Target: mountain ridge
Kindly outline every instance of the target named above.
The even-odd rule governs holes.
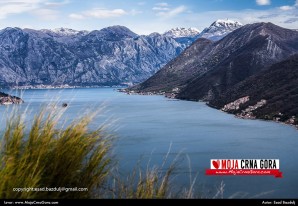
[[[177,98],[198,100],[203,99],[208,101],[208,94],[222,92],[217,88],[223,90],[263,69],[265,65],[270,65],[286,58],[298,51],[297,43],[298,33],[289,29],[285,29],[269,23],[257,23],[243,26],[229,34],[222,39],[216,42],[210,42],[199,39],[179,56],[164,67],[156,74],[143,83],[131,89],[138,90],[147,92],[158,91],[170,92],[177,87],[181,89]],[[162,85],[164,81],[168,81],[166,85]],[[202,44],[204,49],[201,49]],[[222,81],[226,79],[226,82]]]
[[[78,86],[87,86],[94,85],[103,86],[122,85],[136,83],[140,82],[152,75],[160,68],[182,51],[185,46],[175,41],[174,39],[162,36],[140,36],[134,33],[126,27],[114,26],[86,33],[79,33],[76,35],[53,35],[53,32],[27,29],[13,28],[6,28],[0,31],[0,69],[1,73],[0,78],[0,86],[5,87],[32,85],[61,85],[66,84]]]
[[[192,27],[187,29],[188,28],[181,27],[178,27],[174,28],[170,30],[169,30],[162,34],[168,37],[176,38],[185,37],[193,37],[197,36],[200,32],[200,30],[196,28]]]
[[[229,35],[215,44],[216,46],[234,44],[240,45],[239,47],[229,46],[220,53],[232,52],[218,64],[204,77],[196,77],[178,96],[181,98],[189,98],[186,96],[190,95],[192,99],[199,99],[210,100],[234,85],[248,77],[253,75],[259,72],[265,68],[273,64],[283,60],[298,52],[298,33],[291,30],[282,28],[270,23],[259,23],[245,26],[232,33],[233,37]]]
[[[199,39],[177,57],[160,70],[153,76],[143,83],[127,90],[128,92],[165,94],[167,97],[185,100],[200,101],[205,101],[208,105],[236,115],[242,118],[257,118],[284,122],[289,124],[298,125],[298,72],[298,32],[290,29],[286,29],[275,25],[271,23],[256,23],[243,26],[229,34],[221,40],[214,42],[203,38]]]
[[[240,22],[231,20],[227,20],[219,19],[215,21],[211,24],[211,25],[203,30],[197,37],[198,38],[206,38],[215,41],[217,41],[221,39],[233,31],[243,26]]]
[[[101,86],[130,85],[142,82],[154,74],[161,68],[176,57],[196,40],[198,31],[192,28],[188,29],[178,28],[171,30],[180,33],[175,36],[155,33],[148,35],[139,35],[135,33],[128,28],[123,26],[115,25],[98,30],[90,31],[81,31],[65,28],[36,30],[30,29],[10,28],[6,28],[0,31],[0,66],[0,86],[5,87],[22,87],[42,85],[44,87],[64,85],[75,86]]]

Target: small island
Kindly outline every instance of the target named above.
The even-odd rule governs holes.
[[[20,98],[15,96],[12,96],[8,94],[0,92],[0,105],[4,105],[17,104],[21,104],[25,102]]]

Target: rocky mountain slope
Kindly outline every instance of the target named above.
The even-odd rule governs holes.
[[[221,40],[216,42],[212,42],[206,39],[199,39],[179,56],[168,64],[153,76],[143,83],[130,89],[136,92],[147,92],[166,93],[167,97],[196,101],[200,100],[207,101],[209,105],[227,112],[233,113],[242,118],[259,118],[284,122],[297,125],[298,113],[298,32],[288,29],[282,28],[271,23],[257,23],[244,26],[231,33]]]
[[[200,38],[188,48],[184,51],[176,58],[171,61],[154,75],[144,82],[131,88],[133,90],[144,92],[169,92],[178,87],[182,88],[191,78],[194,78],[198,70],[198,61],[204,59],[206,55],[209,51],[213,44],[211,40]]]
[[[163,34],[154,33],[146,36],[136,34],[127,28],[122,26],[112,26],[100,30],[90,31],[79,31],[63,28],[52,30],[39,30],[12,28],[7,28],[0,31],[0,87],[12,87],[17,86],[21,87],[34,86],[39,87],[66,86],[98,86],[129,85],[139,83],[153,75],[163,66],[176,57],[199,37],[199,31],[194,28],[187,29],[183,28],[175,28]],[[234,28],[230,24],[217,21],[214,27],[218,30],[213,34],[229,32]],[[210,32],[207,38],[213,38]]]
[[[183,45],[189,46],[191,44],[197,39],[200,32],[197,28],[191,28],[185,29],[187,28],[183,28],[179,27],[181,28],[174,28],[164,33],[163,36],[170,37],[170,38],[174,38],[175,40]]]
[[[143,83],[131,89],[141,91],[170,92],[174,90],[180,89],[177,97],[182,99],[210,101],[236,84],[261,71],[266,67],[285,59],[298,52],[298,32],[291,30],[282,28],[270,23],[258,23],[247,25],[240,28],[231,33],[221,40],[216,42],[204,39],[199,39],[174,60],[169,63],[152,77]]]
[[[282,28],[270,23],[258,23],[256,24],[248,25],[241,28],[232,33],[213,46],[211,53],[212,55],[208,63],[213,62],[215,63],[208,67],[210,70],[202,76],[197,76],[190,81],[187,85],[179,94],[180,98],[201,99],[208,101],[213,99],[223,92],[249,77],[263,70],[269,66],[285,59],[298,52],[298,32]]]
[[[190,28],[186,29],[188,28],[176,27],[178,28],[174,28],[168,31],[163,34],[165,36],[174,38],[187,37],[194,37],[200,34],[200,33],[199,29],[195,28]]]
[[[279,63],[275,64],[259,73],[235,85],[235,86],[219,96],[215,99],[209,102],[209,105],[237,115],[241,117],[241,116],[253,118],[259,118],[287,122],[293,124],[298,124],[298,53],[288,59]],[[263,100],[267,102],[257,109],[252,107]],[[236,102],[236,107],[231,106],[235,101],[243,99],[244,96],[248,98],[244,101],[238,101],[238,105]],[[248,113],[247,110],[250,107],[254,108]]]
[[[185,46],[171,38],[156,33],[146,36],[140,36],[134,33],[125,27],[119,26],[113,26],[97,31],[88,32],[84,31],[76,31],[67,29],[51,30],[43,30],[39,31],[29,29],[7,28],[0,31],[0,87],[22,85],[60,85],[65,84],[78,86],[101,85],[107,86],[128,84],[141,82],[152,75],[168,62],[182,52]]]

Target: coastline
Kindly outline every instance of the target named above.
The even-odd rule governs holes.
[[[266,119],[258,118],[247,118],[236,114],[236,115],[232,113],[226,112],[219,109],[215,108],[216,109],[224,113],[233,115],[234,117],[238,119],[249,120],[257,120],[267,122],[269,122],[281,124],[286,126],[290,126],[296,128],[298,131],[298,125],[293,124],[279,121]],[[214,107],[209,106],[211,105],[205,104],[208,106],[212,108],[214,108]]]
[[[24,103],[24,100],[19,97],[13,96],[10,95],[2,92],[0,92],[0,106],[3,105],[21,104]]]
[[[185,99],[180,99],[176,98],[176,93],[157,92],[144,92],[132,91],[125,89],[118,89],[118,92],[126,93],[128,95],[146,95],[150,96],[155,95],[161,95],[167,98],[172,99],[184,101],[203,102],[209,107],[225,113],[233,115],[235,118],[242,119],[253,120],[257,120],[276,123],[290,126],[295,127],[298,131],[298,125],[290,123],[274,120],[258,118],[254,117],[250,117],[242,116],[239,114],[235,114],[231,112],[225,111],[209,104],[208,102],[202,101],[189,100]]]
[[[36,89],[40,90],[53,89],[71,89],[88,88],[122,88],[125,87],[120,85],[106,86],[100,86],[96,85],[92,86],[79,86],[61,85],[57,86],[47,85],[37,85],[35,86],[31,85],[27,85],[29,86],[15,86],[7,89],[18,90],[23,90]]]

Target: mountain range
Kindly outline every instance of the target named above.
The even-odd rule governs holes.
[[[136,34],[127,28],[122,26],[112,26],[100,30],[90,31],[78,31],[65,28],[61,28],[53,30],[46,29],[40,30],[13,28],[7,28],[0,31],[0,86],[3,87],[48,85],[53,86],[65,85],[78,86],[100,86],[129,85],[139,83],[145,80],[154,74],[188,47],[199,37],[200,33],[198,29],[192,28],[187,29],[183,28],[176,28],[166,32],[163,34],[153,33],[149,35],[140,35]],[[233,26],[229,26],[230,23],[222,24],[214,22],[210,27],[211,32],[226,34],[232,31]],[[210,32],[207,37],[212,39],[212,35]],[[205,35],[209,32],[205,28]]]
[[[203,30],[201,33],[200,30],[196,28],[175,28],[168,31],[163,34],[165,36],[170,37],[175,39],[176,41],[189,46],[191,44],[196,40],[200,38],[205,38],[213,41],[217,41],[221,39],[233,31],[243,26],[240,22],[227,19],[228,20],[226,20],[219,19],[214,22],[208,27]]]
[[[79,86],[98,85],[105,85],[110,86],[140,82],[152,75],[163,66],[171,59],[175,57],[183,51],[184,46],[174,40],[174,39],[157,34],[145,36],[140,36],[134,33],[125,27],[119,26],[112,26],[99,31],[85,32],[56,32],[44,30],[40,31],[27,29],[9,28],[0,31],[0,85],[4,86],[29,85],[59,85],[66,84]]]
[[[197,40],[176,58],[170,62],[153,76],[143,83],[130,89],[132,90],[142,92],[172,93],[172,97],[174,96],[179,99],[192,100],[196,101],[201,100],[209,102],[209,105],[231,112],[236,112],[243,111],[240,116],[245,116],[251,118],[260,117],[265,118],[265,116],[270,119],[274,116],[281,113],[286,119],[297,115],[297,90],[298,84],[294,80],[296,73],[292,73],[298,69],[295,63],[296,56],[290,57],[298,53],[298,32],[293,30],[283,28],[270,23],[256,23],[243,26],[235,30],[220,40],[215,42],[207,39],[201,38]],[[293,88],[285,93],[284,89],[289,87]],[[279,90],[275,87],[267,85],[276,85],[280,87]],[[287,81],[281,81],[282,75]],[[263,97],[261,94],[268,94]],[[261,96],[264,99],[257,99]],[[286,62],[281,62],[289,58]],[[276,69],[277,67],[285,69]],[[258,85],[259,89],[254,86]],[[286,99],[284,95],[288,95]]]

